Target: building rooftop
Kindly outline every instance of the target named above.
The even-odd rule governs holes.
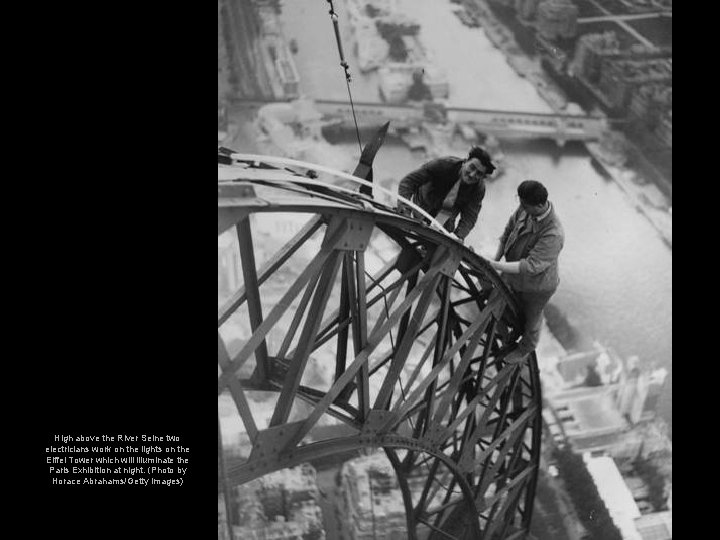
[[[303,464],[297,467],[271,472],[262,477],[262,482],[265,487],[278,486],[282,486],[288,491],[317,491],[316,477],[313,468],[307,464]]]
[[[639,509],[633,498],[632,494],[628,488],[612,458],[606,456],[598,457],[592,457],[585,455],[584,459],[587,469],[592,477],[600,496],[605,504],[614,523],[621,532],[624,540],[644,540],[635,527],[635,519],[641,517]]]
[[[635,525],[643,540],[670,540],[672,537],[672,511],[665,511],[644,515],[636,519]]]
[[[370,455],[357,458],[345,463],[343,470],[351,474],[345,477],[352,482],[358,494],[358,507],[361,512],[373,511],[377,515],[404,514],[405,510],[396,476],[394,470],[384,454],[375,453]],[[377,476],[383,476],[390,479],[390,485],[379,485],[384,483],[378,481]],[[370,500],[370,485],[373,489],[374,501]]]
[[[623,369],[622,361],[610,351],[604,349],[599,347],[597,349],[580,353],[568,355],[560,358],[557,366],[557,370],[568,384],[579,384],[583,382],[588,373],[588,369],[592,367],[596,370],[603,384],[609,384],[617,381],[622,373]]]
[[[602,435],[623,430],[628,425],[617,407],[615,394],[612,388],[602,387],[585,387],[568,390],[549,397],[550,402],[562,421],[566,432],[569,437]]]
[[[577,421],[584,430],[595,430],[622,429],[626,423],[615,406],[614,397],[606,392],[591,392],[592,389],[588,389],[586,396],[570,403],[570,410],[573,411]]]

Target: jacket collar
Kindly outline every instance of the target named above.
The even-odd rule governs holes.
[[[542,214],[534,219],[536,222],[540,222],[550,215],[553,210],[553,208],[552,203],[548,201],[548,207],[546,211]]]
[[[554,210],[552,203],[549,203],[548,208],[544,213],[537,217],[532,216],[521,207],[519,217],[523,224],[520,235],[530,232],[535,232],[542,226],[548,225],[553,222]]]

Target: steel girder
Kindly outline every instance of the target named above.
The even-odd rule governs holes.
[[[323,183],[300,171],[279,169],[258,161],[238,162],[230,159],[218,169],[218,237],[233,236],[243,281],[218,302],[218,395],[234,402],[246,446],[239,463],[222,468],[219,481],[223,488],[248,482],[267,473],[322,457],[364,448],[383,448],[396,473],[406,509],[408,538],[523,538],[529,530],[540,454],[541,422],[540,382],[535,356],[520,365],[507,365],[503,359],[522,332],[515,300],[488,262],[442,233],[416,220],[401,216],[368,195],[353,192],[341,183]],[[284,222],[296,233],[278,246],[273,245],[272,227]],[[347,427],[341,434],[320,428],[330,418]],[[240,335],[231,351],[232,335]]]

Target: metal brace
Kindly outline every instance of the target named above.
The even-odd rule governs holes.
[[[362,435],[376,435],[382,426],[383,426],[390,420],[394,418],[396,414],[390,411],[384,410],[377,410],[373,409],[369,411],[366,421],[363,426]]]
[[[346,224],[346,231],[344,235],[336,245],[336,249],[346,251],[366,251],[372,233],[374,229],[374,219],[350,218],[335,218],[329,224],[326,238],[330,238],[337,229]]]
[[[304,421],[300,421],[272,427],[262,431],[259,431],[256,438],[253,442],[253,447],[247,463],[257,463],[261,467],[271,461],[277,461],[277,457],[283,454],[287,454],[289,458],[292,453],[292,449],[287,450],[285,447],[288,443],[296,434],[304,423]]]

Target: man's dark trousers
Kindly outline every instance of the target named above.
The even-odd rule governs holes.
[[[524,323],[525,329],[520,341],[518,350],[527,353],[532,352],[538,345],[542,324],[542,319],[543,309],[553,295],[555,291],[529,292],[513,291],[520,304],[520,308]]]

